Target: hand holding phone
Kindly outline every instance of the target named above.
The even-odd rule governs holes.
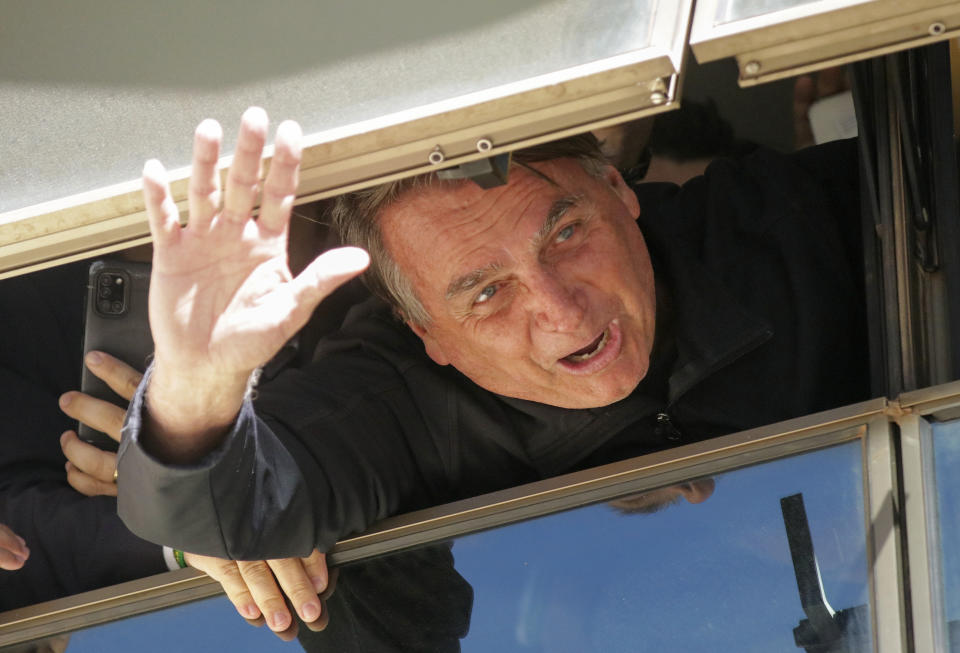
[[[60,407],[68,415],[83,424],[107,435],[115,442],[119,442],[127,405],[143,375],[119,360],[103,352],[94,352],[85,359],[88,368],[124,399],[121,404],[116,404],[75,391],[64,393],[60,399]],[[60,444],[68,463],[66,467],[68,483],[79,492],[88,496],[104,495],[117,496],[117,455],[111,451],[105,451],[87,442],[81,441],[73,431],[66,431],[61,435]]]
[[[140,373],[145,370],[153,349],[148,317],[148,295],[150,275],[150,264],[117,260],[101,260],[91,264],[88,280],[83,352],[85,357],[92,350],[107,352]],[[81,393],[126,408],[129,398],[116,393],[108,383],[94,374],[84,364],[81,379]],[[118,444],[104,432],[81,421],[78,431],[80,439],[109,451],[116,451]]]

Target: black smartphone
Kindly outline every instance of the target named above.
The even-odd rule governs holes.
[[[151,266],[147,263],[116,260],[98,260],[89,267],[86,299],[83,354],[91,350],[103,351],[123,361],[143,373],[154,349],[148,321],[148,295]],[[82,363],[81,392],[127,408],[128,401],[117,394],[103,381],[90,372]],[[80,423],[77,433],[81,439],[106,450],[116,451],[119,445],[106,434]]]

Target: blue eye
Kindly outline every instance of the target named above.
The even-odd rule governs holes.
[[[474,303],[477,304],[485,302],[491,298],[497,291],[497,287],[493,285],[488,285],[481,290]]]
[[[575,231],[575,225],[571,224],[566,226],[558,232],[556,238],[555,237],[556,242],[563,242],[567,240],[573,236]]]

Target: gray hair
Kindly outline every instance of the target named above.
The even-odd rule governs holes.
[[[455,188],[468,181],[462,180],[440,180],[434,171],[345,194],[336,198],[331,214],[333,224],[339,233],[344,245],[353,245],[367,249],[372,261],[364,276],[364,280],[371,292],[388,302],[400,317],[422,326],[429,324],[430,317],[414,290],[409,277],[402,272],[385,245],[379,222],[382,211],[408,193],[431,188]],[[608,162],[601,151],[597,140],[590,132],[514,151],[511,163],[530,170],[541,177],[546,177],[528,164],[562,158],[575,158],[592,176],[600,176]]]

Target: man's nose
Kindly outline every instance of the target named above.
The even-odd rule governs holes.
[[[537,328],[549,332],[562,332],[573,331],[579,327],[585,315],[584,300],[576,285],[559,277],[549,269],[536,273],[528,283],[528,289],[531,294],[531,302],[534,322]]]

